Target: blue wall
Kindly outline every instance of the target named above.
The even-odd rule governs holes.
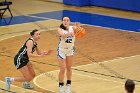
[[[67,5],[80,6],[80,7],[85,6],[89,6],[90,4],[90,0],[63,0],[63,3]]]
[[[11,19],[12,18],[7,18],[0,20],[0,26],[14,25],[19,24],[28,23],[37,24],[33,22],[44,21],[51,19],[61,20],[63,16],[68,16],[70,17],[72,22],[79,22],[83,24],[86,24],[98,26],[110,28],[113,28],[118,29],[131,31],[140,32],[140,20],[135,20],[123,18],[120,18],[108,16],[103,15],[95,14],[88,13],[75,11],[67,10],[63,10],[59,11],[56,11],[48,12],[33,14],[26,16],[15,16]]]
[[[120,9],[125,10],[133,11],[140,12],[140,0],[63,0],[63,3],[67,5],[80,6],[78,7],[87,6],[98,6],[112,8]]]
[[[91,5],[99,6],[113,8],[127,10],[133,11],[140,12],[140,0],[91,0]]]

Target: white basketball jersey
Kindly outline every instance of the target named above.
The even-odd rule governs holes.
[[[75,36],[69,36],[65,38],[64,38],[60,36],[59,48],[69,48],[74,46],[75,38]],[[70,32],[74,33],[73,28],[71,25],[68,30]],[[62,29],[63,33],[68,33],[68,32]]]

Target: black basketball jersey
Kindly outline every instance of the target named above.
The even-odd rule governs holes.
[[[31,39],[33,38],[29,38],[23,45],[19,51],[17,55],[19,55],[21,59],[22,58],[23,58],[29,61],[29,58],[27,54],[27,46],[26,45],[27,41],[32,40],[33,42],[32,53],[36,50],[37,46],[37,43],[33,41],[35,40]]]

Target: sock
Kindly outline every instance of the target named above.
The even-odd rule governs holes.
[[[63,82],[59,82],[59,86],[64,86],[64,83]]]
[[[71,86],[71,80],[67,80],[67,84],[70,84]]]

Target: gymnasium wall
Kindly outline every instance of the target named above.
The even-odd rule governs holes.
[[[63,0],[63,3],[67,5],[71,5],[78,6],[83,7],[81,6],[86,6],[90,5],[90,0]]]
[[[56,2],[63,3],[63,0],[43,0],[45,1],[49,1]]]
[[[99,6],[113,8],[127,10],[140,12],[140,0],[91,0],[91,5]]]
[[[126,10],[140,12],[140,0],[63,0],[63,3],[67,5],[71,5],[80,7],[87,6],[98,6],[112,8]]]

